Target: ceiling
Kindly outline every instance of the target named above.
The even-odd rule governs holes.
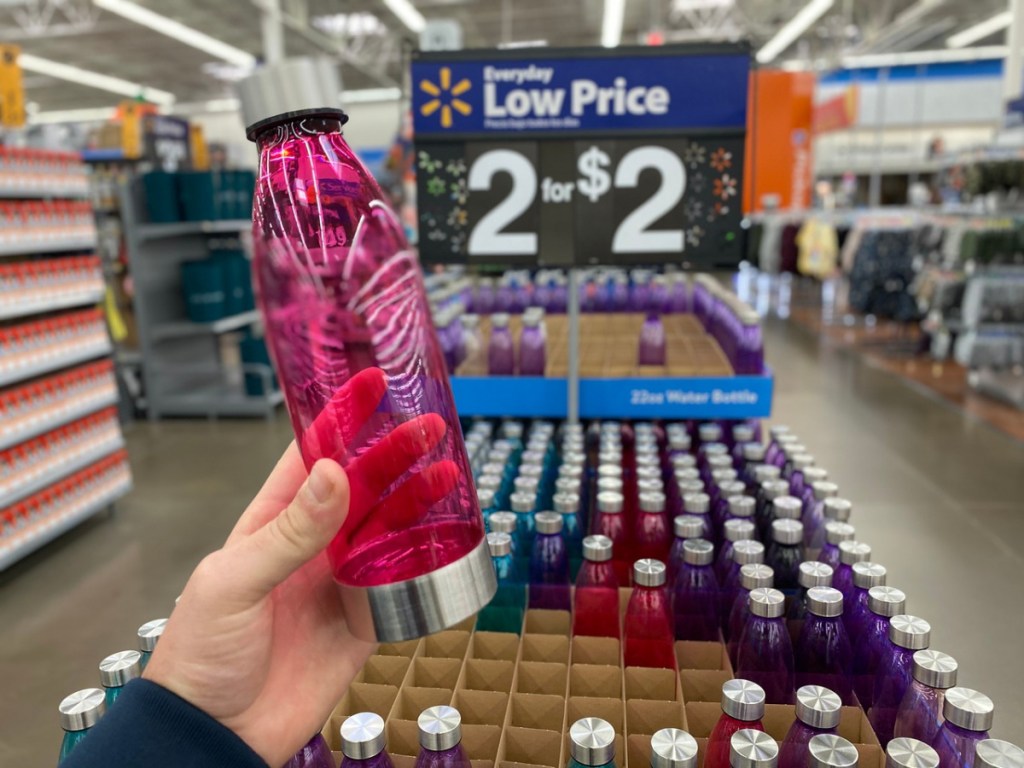
[[[0,40],[20,44],[24,52],[172,92],[179,102],[195,102],[232,96],[231,67],[208,54],[94,6],[90,0],[0,0]],[[1007,9],[1007,0],[835,0],[829,10],[772,63],[800,61],[820,68],[836,64],[838,55],[944,49],[949,36]],[[290,20],[285,36],[285,55],[330,54],[338,56],[346,90],[400,85],[404,68],[404,51],[415,37],[382,0],[278,0]],[[600,44],[604,0],[412,0],[426,19],[455,19],[461,23],[466,48],[540,40],[559,47]],[[659,31],[667,41],[749,38],[757,50],[811,0],[626,0],[622,44],[642,41],[651,30]],[[260,0],[135,0],[139,4],[259,57],[262,49]],[[112,106],[124,97],[40,74],[25,73],[26,96],[41,111]],[[1001,30],[972,45],[1003,45],[1006,32]],[[324,29],[351,24],[354,13],[357,29],[334,34]]]

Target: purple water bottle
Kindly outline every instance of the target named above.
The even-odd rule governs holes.
[[[780,746],[779,768],[804,768],[808,765],[810,741],[816,736],[834,734],[840,722],[842,701],[834,692],[824,687],[811,685],[799,688],[796,693],[795,719]]]
[[[755,496],[756,500],[756,507],[755,516],[761,536],[765,539],[770,538],[773,507],[773,501],[777,498],[788,494],[789,486],[786,482],[777,478],[762,480]],[[778,469],[761,465],[757,469],[758,478],[768,476],[770,469],[777,473]]]
[[[286,763],[282,768],[334,768],[334,761],[329,747],[322,734],[318,733]]]
[[[709,541],[713,541],[713,528],[709,513],[710,509],[710,496],[702,492],[697,493],[687,493],[682,497],[683,509],[684,514],[697,517],[703,521],[704,531],[703,537]]]
[[[884,745],[893,738],[895,722],[899,707],[910,683],[914,651],[928,648],[930,641],[930,626],[927,621],[907,614],[899,614],[890,619],[888,636],[889,642],[882,652],[876,672],[868,718],[880,742]]]
[[[496,313],[491,316],[491,329],[488,347],[488,373],[493,376],[509,376],[515,373],[515,352],[513,339],[509,327],[509,315],[505,313]]]
[[[852,567],[854,563],[871,561],[871,547],[866,543],[854,541],[844,541],[839,544],[840,554],[840,563],[833,576],[833,587],[839,590],[847,601],[852,600],[853,592],[853,572]]]
[[[554,512],[540,512],[535,515],[535,527],[536,531],[530,563],[529,608],[571,611],[571,601],[569,581],[569,567],[567,549],[562,533],[564,522],[561,514]]]
[[[868,607],[869,591],[872,587],[885,585],[887,572],[884,566],[877,563],[861,562],[853,565],[854,588],[852,600],[847,606],[844,612],[844,622],[852,644],[856,645],[864,631],[866,625],[870,619],[870,611]]]
[[[871,614],[855,650],[852,670],[855,690],[860,705],[867,713],[872,703],[875,677],[883,655],[887,650],[889,642],[888,637],[890,618],[904,613],[906,598],[901,590],[887,586],[870,588],[868,606]]]
[[[840,544],[845,541],[854,541],[855,535],[855,530],[853,526],[844,522],[832,521],[825,524],[826,542],[818,557],[819,562],[829,565],[834,571],[838,569],[840,562]]]
[[[984,739],[976,743],[976,751],[975,764],[980,768],[1024,768],[1024,749],[1010,742],[997,739]]]
[[[725,578],[733,557],[734,544],[738,541],[753,540],[755,529],[753,523],[748,520],[738,519],[726,520],[723,529],[723,543],[718,551],[714,565],[716,576],[721,583]]]
[[[790,602],[787,614],[787,622],[791,638],[795,646],[799,638],[806,620],[807,609],[806,604],[808,590],[815,587],[831,587],[833,573],[832,569],[824,563],[813,561],[804,561],[799,564],[798,583],[800,588],[797,594],[793,596]]]
[[[794,673],[794,653],[784,619],[785,597],[779,590],[768,588],[755,588],[749,592],[749,615],[741,636],[737,651],[737,676],[756,683],[764,689],[767,703],[788,704],[793,700],[795,680]]]
[[[416,760],[414,768],[471,768],[471,764],[461,745],[461,716],[458,710],[452,707],[442,705],[426,709],[419,715],[417,723],[421,750]]]
[[[844,601],[840,592],[832,587],[813,587],[807,593],[807,616],[795,649],[797,686],[820,685],[834,691],[846,705],[852,705],[854,701],[851,679],[852,651],[842,619]]]
[[[728,654],[735,669],[737,665],[739,644],[750,613],[749,595],[752,590],[760,588],[771,588],[773,581],[773,573],[771,568],[762,564],[749,564],[740,567],[740,580],[741,590],[735,601],[725,624]]]
[[[747,564],[764,564],[764,546],[759,542],[751,540],[734,541],[732,559],[725,570],[723,579],[719,581],[720,591],[719,615],[724,623],[728,617],[740,591],[740,568]]]
[[[712,524],[717,531],[721,531],[724,538],[724,524],[731,519],[741,519],[754,523],[755,501],[753,497],[746,495],[746,488],[743,483],[736,481],[726,481],[719,485],[717,491],[717,497],[712,515]],[[756,527],[753,535],[756,536]]]
[[[392,762],[386,750],[386,739],[385,722],[380,715],[370,712],[363,712],[348,717],[342,724],[340,729],[342,753],[342,768],[392,768]],[[334,766],[333,759],[328,751],[330,762],[325,765]]]
[[[772,521],[771,528],[772,539],[765,554],[765,563],[774,569],[776,589],[793,594],[799,589],[799,564],[804,561],[803,542],[803,527],[800,521],[791,519],[781,519]]]
[[[790,428],[785,425],[773,425],[769,431],[770,439],[766,451],[765,464],[774,464],[777,456],[781,451],[780,438],[790,434]]]
[[[683,544],[683,563],[677,574],[673,592],[673,611],[675,640],[683,640],[713,642],[719,640],[718,584],[712,568],[714,549],[710,541],[702,539],[690,539]]]
[[[816,503],[813,488],[814,483],[819,482],[826,482],[828,479],[828,474],[825,469],[817,466],[810,466],[802,470],[803,480],[803,488],[799,497],[803,503],[806,510]]]
[[[754,467],[764,464],[766,450],[766,446],[756,442],[746,442],[741,446],[737,446],[734,450],[733,457],[738,460],[735,465],[741,468],[740,475],[740,479],[748,485],[752,485],[755,479],[754,472]]]
[[[638,350],[638,365],[662,366],[666,364],[666,339],[664,326],[660,317],[656,312],[648,313],[640,331]]]
[[[939,768],[973,768],[978,743],[989,738],[988,732],[992,725],[994,713],[994,704],[989,697],[975,690],[963,687],[952,687],[946,693],[943,708],[944,722],[933,740],[932,745],[939,757]]]
[[[811,550],[812,554],[821,550],[824,545],[825,534],[824,527],[826,520],[824,512],[824,504],[827,499],[838,497],[838,486],[834,483],[826,481],[813,482],[812,489],[814,496],[814,503],[808,507],[804,507],[802,519],[804,526],[805,547]]]
[[[803,499],[807,484],[805,480],[804,470],[813,467],[815,460],[812,454],[806,453],[795,454],[791,462],[792,470],[787,478],[790,484],[790,494],[799,498]]]
[[[943,721],[942,713],[946,690],[956,685],[958,665],[954,658],[942,652],[927,649],[916,651],[913,656],[912,679],[898,710],[893,737],[908,737],[931,743],[935,738]]]
[[[699,517],[690,515],[679,515],[674,518],[673,524],[674,530],[674,538],[667,565],[668,571],[667,583],[670,588],[674,586],[679,571],[683,564],[684,545],[686,541],[693,539],[701,539],[704,535],[704,520]]]
[[[524,376],[543,376],[545,372],[546,361],[545,340],[541,325],[541,316],[537,312],[529,311],[524,314],[522,319],[523,327],[520,340],[520,350],[519,373]]]

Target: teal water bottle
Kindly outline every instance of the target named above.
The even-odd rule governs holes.
[[[165,629],[168,619],[164,618],[147,622],[139,627],[137,634],[141,658],[140,665],[142,670],[144,671],[154,650]]]
[[[512,538],[508,533],[492,532],[487,535],[487,542],[497,575],[498,586],[494,598],[479,612],[476,627],[477,631],[489,631],[518,633],[522,630],[525,602],[525,590],[524,583],[519,577],[515,561],[512,554]]]
[[[99,667],[101,682],[105,690],[106,704],[108,709],[113,705],[125,685],[131,680],[141,676],[141,652],[133,650],[128,650],[113,654],[102,660]]]
[[[58,766],[85,737],[91,727],[95,725],[106,711],[106,703],[104,690],[96,688],[88,688],[76,692],[63,699],[59,706],[61,726],[64,732],[58,763]]]
[[[567,768],[615,768],[615,732],[610,723],[599,718],[588,717],[576,721],[569,729],[571,758]]]

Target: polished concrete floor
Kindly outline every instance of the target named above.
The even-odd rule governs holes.
[[[789,424],[853,502],[858,538],[873,544],[874,559],[889,568],[889,583],[908,593],[908,610],[933,622],[932,647],[953,654],[960,662],[960,683],[988,693],[996,702],[995,735],[1024,744],[1024,598],[1024,446],[845,353],[822,346],[814,336],[789,325],[768,327],[769,361],[777,373],[775,421]],[[221,542],[289,439],[289,426],[284,418],[272,422],[174,422],[129,428],[129,448],[136,487],[111,516],[101,516],[0,576],[0,766],[45,765],[55,756],[60,736],[56,706],[65,693],[95,684],[98,659],[114,651],[134,647],[136,626],[147,620],[167,615],[195,563]]]

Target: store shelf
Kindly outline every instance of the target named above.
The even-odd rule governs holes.
[[[134,158],[127,157],[121,148],[115,148],[113,149],[87,149],[82,151],[81,155],[84,162],[117,162],[134,160]]]
[[[49,431],[108,406],[116,405],[118,401],[118,394],[116,383],[111,379],[109,390],[97,397],[87,399],[70,408],[34,422],[16,431],[11,431],[0,429],[0,451],[13,446]]]
[[[75,347],[70,351],[60,355],[48,357],[38,362],[15,369],[7,370],[0,370],[0,387],[40,375],[111,353],[112,349],[109,338],[104,337],[101,342]]]
[[[75,511],[62,515],[52,523],[41,525],[37,531],[14,546],[0,546],[0,572],[37,549],[54,540],[102,510],[108,508],[111,504],[131,491],[132,484],[129,478],[106,493]]]
[[[248,326],[260,320],[260,314],[258,310],[251,310],[208,323],[200,323],[187,321],[155,324],[153,328],[153,339],[156,340],[204,334],[218,334],[240,329]]]
[[[140,242],[154,240],[196,235],[236,233],[250,228],[252,224],[251,219],[231,219],[194,222],[183,222],[163,224],[139,224],[137,230],[137,237]]]
[[[190,388],[186,391],[160,395],[158,400],[152,399],[151,408],[158,410],[157,416],[236,417],[271,416],[275,408],[284,401],[283,391],[276,390],[264,396],[250,396],[229,385],[213,385],[202,387]]]
[[[34,255],[72,251],[85,251],[96,248],[97,239],[95,235],[89,238],[84,237],[50,240],[36,244],[26,243],[8,243],[0,244],[0,256],[29,255]]]
[[[103,296],[103,286],[101,284],[92,288],[63,295],[56,298],[46,297],[28,301],[6,303],[0,306],[0,320],[4,320],[41,313],[54,311],[99,303]]]
[[[72,459],[58,464],[53,468],[20,485],[16,486],[5,493],[0,494],[0,508],[6,507],[49,486],[70,475],[88,466],[98,460],[124,447],[125,443],[120,431],[116,431],[116,436],[111,439],[104,441],[79,454]]]
[[[84,199],[89,197],[90,191],[86,182],[80,189],[70,190],[65,187],[57,186],[48,187],[44,186],[28,189],[21,187],[11,187],[0,184],[0,199],[20,199],[24,200],[35,199],[50,199],[54,198],[65,199]]]

